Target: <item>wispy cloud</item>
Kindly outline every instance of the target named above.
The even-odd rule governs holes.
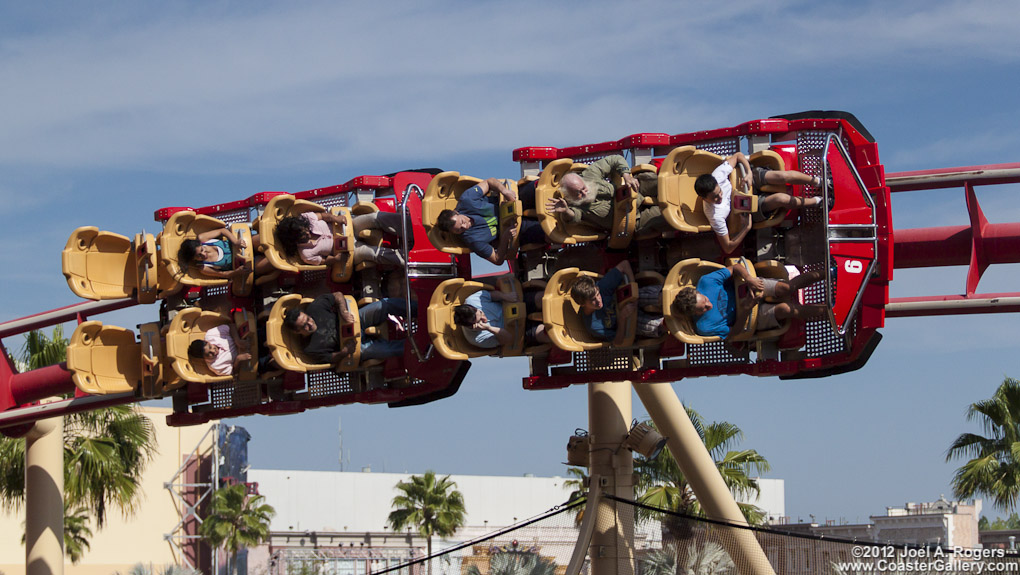
[[[682,131],[749,119],[774,86],[811,83],[781,70],[796,67],[805,72],[891,61],[932,66],[949,59],[979,58],[1014,61],[1020,51],[1012,25],[990,14],[1005,4],[989,2],[984,9],[961,3],[818,7],[788,0],[763,9],[755,3],[696,3],[681,10],[668,2],[592,3],[582,6],[532,3],[388,3],[381,5],[310,3],[272,5],[243,15],[206,7],[129,18],[85,17],[77,28],[38,29],[8,37],[0,46],[0,75],[16,79],[1,86],[0,162],[39,165],[197,168],[223,170],[357,161],[375,157],[435,157],[484,149],[505,149],[544,141],[562,145],[625,135],[638,129]],[[760,66],[748,66],[748,58],[763,56]]]

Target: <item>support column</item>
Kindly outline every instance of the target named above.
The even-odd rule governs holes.
[[[631,452],[620,446],[629,432],[631,420],[631,382],[589,383],[590,472],[592,481],[599,481],[602,493],[615,495],[631,501],[634,497],[633,472],[633,460]],[[600,498],[598,502],[596,520],[589,549],[591,565],[591,575],[635,575],[634,550],[634,507]]]
[[[26,471],[25,486],[26,508],[26,575],[63,575],[63,497],[64,482],[63,473],[63,417],[57,417],[36,422],[26,436]]]
[[[660,433],[667,436],[668,446],[708,518],[744,525],[748,525],[733,496],[727,487],[703,441],[698,434],[670,383],[642,383],[633,386]],[[774,575],[774,570],[752,531],[738,528],[721,528],[720,540],[742,575]]]

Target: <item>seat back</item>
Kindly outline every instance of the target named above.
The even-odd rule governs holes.
[[[454,171],[447,171],[434,176],[427,187],[422,200],[422,222],[427,232],[427,236],[434,247],[446,253],[461,254],[466,254],[471,252],[460,240],[456,235],[439,229],[436,223],[441,212],[447,209],[455,210],[459,196],[455,195],[455,188],[461,173]]]
[[[324,207],[309,201],[298,199],[289,194],[282,194],[271,198],[257,222],[260,238],[261,248],[273,267],[282,271],[293,272],[316,270],[325,270],[325,265],[310,265],[303,263],[298,255],[288,256],[276,240],[275,231],[279,221],[288,216],[298,216],[306,212],[322,213],[326,211]]]
[[[715,154],[697,149],[693,146],[683,146],[674,149],[668,154],[659,169],[658,178],[658,200],[664,217],[672,227],[681,231],[694,233],[711,231],[711,227],[704,212],[702,199],[695,192],[694,183],[698,176],[710,173],[723,162],[723,158]],[[736,170],[730,174],[730,183],[737,189]]]
[[[323,364],[315,363],[302,352],[305,342],[304,338],[285,326],[283,320],[285,315],[291,308],[298,307],[303,309],[312,302],[313,298],[302,298],[301,294],[288,294],[277,300],[272,306],[266,328],[267,344],[277,364],[284,370],[302,372],[322,370],[328,368],[330,364]]]
[[[382,230],[373,228],[363,230],[358,234],[357,239],[366,244],[375,247],[380,246],[384,239]],[[366,215],[379,212],[379,208],[374,202],[366,201],[358,201],[350,210],[352,216]]]
[[[571,244],[601,240],[607,237],[606,233],[585,223],[565,223],[555,214],[548,211],[545,206],[551,199],[563,197],[560,188],[560,182],[563,176],[570,172],[581,173],[588,167],[584,164],[574,163],[570,158],[562,158],[549,163],[542,172],[536,185],[536,212],[538,220],[550,242],[557,244]]]
[[[521,355],[524,347],[524,329],[526,318],[524,311],[523,294],[520,282],[509,273],[499,278],[496,288],[484,283],[466,280],[462,278],[452,278],[441,283],[433,293],[427,311],[427,320],[430,337],[438,352],[448,359],[461,360],[490,355],[511,356]],[[463,329],[454,322],[454,307],[463,304],[470,295],[482,289],[493,290],[517,294],[517,302],[503,302],[504,329],[509,330],[513,337],[513,343],[491,349],[479,347],[470,343],[464,335]]]
[[[612,221],[612,230],[608,239],[608,247],[612,249],[624,249],[628,247],[635,234],[639,207],[639,198],[638,194],[624,187],[623,177],[614,174],[611,180],[616,191],[613,204]],[[642,165],[643,169],[648,165]]]
[[[478,357],[498,354],[498,349],[481,348],[468,343],[461,328],[454,321],[454,307],[463,304],[468,297],[479,290],[492,288],[480,282],[471,281],[460,278],[452,278],[441,283],[433,293],[427,311],[427,321],[429,334],[435,348],[443,357],[454,360],[462,360]]]
[[[181,284],[195,286],[222,286],[228,283],[228,279],[214,278],[203,275],[196,270],[194,266],[190,266],[186,269],[182,267],[178,259],[178,253],[183,242],[187,240],[197,240],[199,235],[203,233],[226,227],[225,223],[213,217],[202,215],[190,210],[175,212],[166,222],[159,238],[160,254],[166,266],[167,272],[177,278]],[[247,238],[250,251],[250,233]],[[235,259],[239,254],[234,253]]]
[[[779,154],[771,150],[764,150],[752,154],[748,159],[749,163],[754,167],[763,167],[772,170],[785,170],[785,162]],[[754,223],[751,228],[756,229],[779,226],[785,218],[789,210],[783,209],[777,209],[770,217],[763,221]],[[761,192],[769,193],[782,192],[786,192],[786,185],[780,185],[766,184],[761,187]]]
[[[650,271],[637,273],[635,279],[639,289],[643,287],[657,285],[662,287],[665,283],[665,277],[658,272]],[[643,347],[653,348],[658,347],[666,341],[667,333],[661,336],[656,338],[641,337],[640,334],[636,334],[635,346]],[[647,309],[641,310],[647,313],[657,315],[662,312],[661,299],[661,291],[660,293],[660,300],[655,309]]]
[[[134,392],[142,380],[141,349],[132,330],[114,326],[105,326],[99,321],[88,321],[79,324],[71,336],[67,351],[67,367],[72,373],[72,380],[77,388],[86,393],[100,395]]]
[[[296,198],[289,194],[281,194],[272,198],[267,204],[263,213],[256,222],[259,233],[262,250],[274,268],[285,272],[320,271],[326,270],[326,265],[312,265],[304,263],[298,254],[288,256],[277,241],[275,231],[281,219],[290,216],[299,216],[305,212],[322,213],[328,211],[324,207],[309,201]],[[343,256],[332,267],[330,271],[332,281],[339,283],[349,282],[354,270],[353,253],[355,242],[351,213],[348,207],[333,207],[328,212],[346,217],[347,223],[341,227],[330,225],[334,240],[334,254]]]
[[[179,388],[186,384],[170,367],[170,362],[166,354],[164,334],[158,322],[149,322],[139,325],[139,336],[141,360],[141,381],[139,389],[141,396],[147,398],[156,398],[163,397],[165,393]]]
[[[474,177],[461,175],[457,171],[439,173],[430,181],[422,201],[422,220],[429,239],[433,246],[443,252],[456,255],[468,254],[472,251],[463,242],[459,235],[443,231],[436,224],[440,213],[446,209],[455,210],[462,194],[473,186],[479,184],[482,180]],[[500,231],[511,225],[519,231],[523,209],[519,199],[515,202],[500,201],[497,217]],[[504,185],[516,194],[518,188],[516,181],[504,180]],[[514,252],[517,246],[512,246]]]
[[[135,258],[132,247],[132,242],[127,237],[107,231],[100,231],[96,226],[84,226],[74,230],[70,236],[61,255],[62,271],[72,292],[82,298],[96,300],[117,299],[131,297],[137,286],[137,275],[133,267]]]
[[[789,271],[782,263],[776,260],[769,260],[761,262],[755,263],[754,268],[758,277],[769,278],[786,281],[790,279]],[[789,330],[792,324],[792,319],[788,319],[780,321],[778,327],[767,330],[756,330],[755,339],[774,339],[782,336]]]
[[[746,322],[742,330],[730,338],[733,341],[747,341],[755,338],[755,332],[757,323],[758,307],[756,303],[749,311]],[[733,279],[738,314],[746,305],[745,301],[739,297],[740,290],[746,282],[739,276],[734,276]],[[741,265],[747,270],[751,278],[757,277],[754,266],[745,258],[733,258],[727,261],[727,265]]]
[[[229,319],[216,312],[205,311],[197,307],[189,307],[177,313],[169,326],[166,337],[167,356],[175,373],[186,382],[209,383],[232,380],[232,375],[217,375],[209,369],[203,358],[191,358],[188,354],[188,348],[193,340],[204,340],[207,331],[217,326],[229,323]]]
[[[613,346],[612,342],[604,342],[595,338],[590,334],[581,317],[578,306],[570,296],[570,289],[574,281],[580,276],[589,276],[597,281],[601,276],[592,272],[582,271],[575,267],[559,270],[549,279],[543,297],[543,321],[546,332],[555,346],[566,351],[584,351]],[[622,346],[626,347],[632,345],[636,328],[636,313],[616,328],[625,332]]]
[[[160,296],[160,288],[158,280],[158,271],[159,267],[155,240],[152,234],[144,234],[140,233],[135,235],[132,244],[132,251],[134,259],[135,284],[137,288],[136,298],[140,304],[147,304],[155,302]]]
[[[689,344],[700,344],[719,341],[723,338],[715,336],[701,336],[695,331],[694,322],[687,314],[678,314],[673,312],[673,303],[680,291],[687,287],[695,287],[702,276],[722,268],[720,264],[695,258],[691,258],[679,262],[671,268],[666,277],[662,292],[662,305],[667,331],[680,341]]]

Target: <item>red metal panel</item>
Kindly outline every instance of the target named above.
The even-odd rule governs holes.
[[[154,220],[157,221],[164,222],[170,218],[174,214],[181,211],[194,210],[194,208],[188,207],[166,207],[156,210],[154,213]]]
[[[388,201],[377,201],[376,203],[380,210],[389,211],[396,211],[409,185],[414,184],[418,186],[424,191],[433,177],[431,174],[416,172],[400,172],[393,177],[393,183],[394,197]],[[414,247],[410,255],[411,261],[422,262],[449,262],[449,255],[434,248],[428,238],[424,225],[412,226],[414,233]],[[422,222],[421,200],[415,195],[407,203],[412,222]]]
[[[830,175],[832,179],[834,188],[840,193],[835,194],[835,205],[830,206],[829,223],[842,225],[861,224],[872,224],[872,210],[865,197],[868,191],[861,189],[854,172],[853,167],[846,163],[835,140],[831,140],[828,146],[827,155]]]
[[[863,289],[869,278],[867,273],[875,256],[873,244],[858,242],[832,242],[830,246],[830,254],[834,262],[837,275],[833,306],[833,312],[837,326],[841,328],[847,323],[851,309],[859,291]]]
[[[385,176],[378,176],[364,175],[351,179],[340,187],[345,191],[349,191],[357,189],[375,189],[392,187],[392,178]]]
[[[196,209],[195,212],[199,214],[214,216],[220,213],[244,209],[250,207],[249,200],[245,199],[236,201],[212,205]]]
[[[274,197],[285,194],[288,192],[272,191],[274,192],[263,192],[255,194],[248,198],[248,204],[252,207],[263,207]]]
[[[805,119],[801,120],[791,120],[788,125],[790,131],[835,131],[842,127],[851,129],[856,133],[848,123],[845,123],[838,119]]]
[[[640,133],[627,136],[619,140],[618,143],[621,149],[626,149],[638,147],[650,147],[668,145],[670,138],[668,134],[662,133]]]
[[[712,130],[702,131],[672,135],[669,143],[673,146],[685,145],[700,142],[730,138],[734,138],[741,135],[737,128],[723,128]]]
[[[778,133],[783,133],[789,131],[789,121],[781,118],[763,119],[746,122],[737,126],[736,129],[739,134],[744,136],[759,135],[768,135]]]
[[[869,142],[855,143],[852,147],[852,158],[859,172],[864,167],[869,166],[880,165],[877,144]],[[864,181],[868,187],[874,187],[868,183],[867,180]]]
[[[572,158],[576,156],[581,156],[585,155],[611,152],[620,150],[619,141],[611,141],[594,144],[562,148],[558,150],[557,156],[560,158]]]
[[[518,162],[530,160],[552,160],[557,158],[558,149],[553,147],[525,147],[514,150],[512,155],[513,161]]]
[[[324,197],[344,193],[346,190],[340,185],[326,187],[303,191],[295,193],[295,197],[299,199],[312,200],[319,197]]]

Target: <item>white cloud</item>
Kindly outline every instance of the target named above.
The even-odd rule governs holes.
[[[46,30],[7,38],[0,47],[0,75],[18,79],[1,87],[0,162],[7,164],[243,169],[254,166],[361,161],[380,157],[435,157],[484,149],[506,149],[548,138],[564,145],[621,136],[639,129],[684,131],[744,120],[735,112],[760,109],[763,88],[804,83],[809,79],[779,72],[792,66],[806,72],[875,63],[951,60],[972,57],[1013,60],[1017,41],[1010,24],[989,15],[998,4],[978,8],[953,2],[917,11],[911,6],[817,7],[806,3],[781,2],[766,10],[754,3],[700,3],[681,10],[671,3],[593,3],[582,6],[530,3],[397,3],[371,5],[316,3],[275,6],[242,16],[192,9],[130,19],[85,19],[79,28]],[[698,85],[706,80],[727,98],[714,98]]]

